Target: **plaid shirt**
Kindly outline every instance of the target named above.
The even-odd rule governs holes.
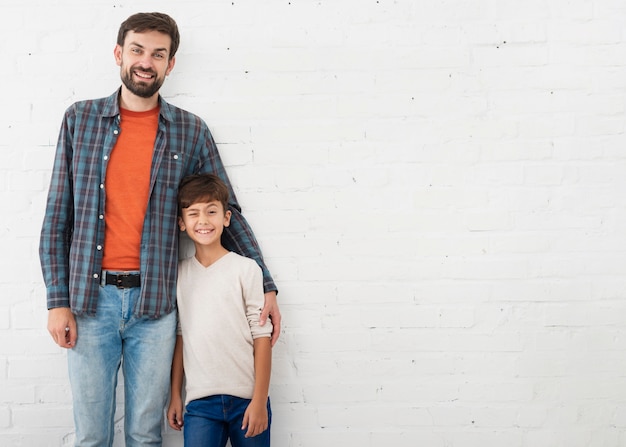
[[[77,102],[68,108],[65,114],[59,136],[41,235],[39,251],[42,270],[47,290],[47,308],[70,307],[75,314],[95,315],[100,281],[106,213],[104,208],[106,190],[105,179],[107,164],[120,130],[118,91],[107,98]],[[211,172],[219,176],[228,185],[231,196],[231,225],[224,231],[223,242],[225,248],[256,260],[263,269],[265,291],[275,291],[276,287],[263,261],[261,252],[248,224],[243,217],[212,137],[206,124],[197,116],[171,105],[160,98],[160,115],[151,168],[148,205],[144,222],[140,249],[141,297],[133,311],[137,317],[157,318],[176,309],[176,281],[178,257],[177,190],[182,178],[192,173]]]

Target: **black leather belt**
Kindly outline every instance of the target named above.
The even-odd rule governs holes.
[[[106,271],[105,284],[108,285],[114,285],[120,288],[131,288],[140,286],[140,275],[136,273],[132,274],[125,273],[123,274],[113,274]]]

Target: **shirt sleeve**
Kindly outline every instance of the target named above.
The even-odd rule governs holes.
[[[72,188],[72,164],[71,119],[70,108],[64,116],[58,140],[44,218],[40,238],[39,254],[43,276],[47,291],[47,305],[48,309],[59,307],[70,307],[69,298],[69,251],[73,234],[74,206]]]
[[[260,314],[264,305],[264,297],[262,283],[263,279],[261,270],[259,266],[248,260],[244,260],[248,268],[241,269],[244,273],[241,279],[244,300],[247,318],[253,339],[264,337],[271,337],[273,326],[269,318],[264,326],[259,325]]]
[[[259,245],[247,221],[243,216],[235,194],[210,131],[206,128],[206,135],[205,162],[201,167],[200,172],[210,172],[220,177],[227,186],[230,194],[229,207],[232,214],[229,227],[225,228],[222,238],[222,243],[226,249],[255,260],[261,268],[263,276],[263,289],[265,293],[273,291],[277,292],[277,288],[271,275],[266,265]]]

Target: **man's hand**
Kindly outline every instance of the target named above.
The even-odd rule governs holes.
[[[77,328],[75,318],[73,314],[69,308],[54,308],[49,310],[48,319],[48,330],[54,341],[58,345],[63,348],[72,348],[75,346],[77,338]]]
[[[265,293],[265,303],[260,318],[259,324],[263,326],[266,322],[269,315],[273,328],[271,340],[271,345],[274,346],[280,336],[281,320],[281,314],[277,303],[276,292],[272,290],[272,292]]]

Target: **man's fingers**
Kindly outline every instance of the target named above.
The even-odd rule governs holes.
[[[259,318],[259,325],[261,326],[265,325],[266,322],[269,315],[269,308],[268,306],[264,306],[264,307]]]
[[[67,326],[61,329],[57,329],[53,335],[54,340],[60,347],[65,348],[70,348],[74,346],[76,338],[76,331],[71,329],[69,326]]]
[[[275,323],[272,319],[273,327],[271,339],[271,344],[272,348],[275,345],[279,338],[280,334],[280,329],[281,325],[280,320]]]
[[[77,333],[76,326],[75,322],[70,322],[68,326],[65,327],[65,338],[66,346],[69,348],[74,347],[76,343],[77,337]]]
[[[48,321],[48,330],[56,344],[63,348],[70,348],[75,345],[77,338],[76,322],[74,317],[69,308],[56,308],[49,310]]]

